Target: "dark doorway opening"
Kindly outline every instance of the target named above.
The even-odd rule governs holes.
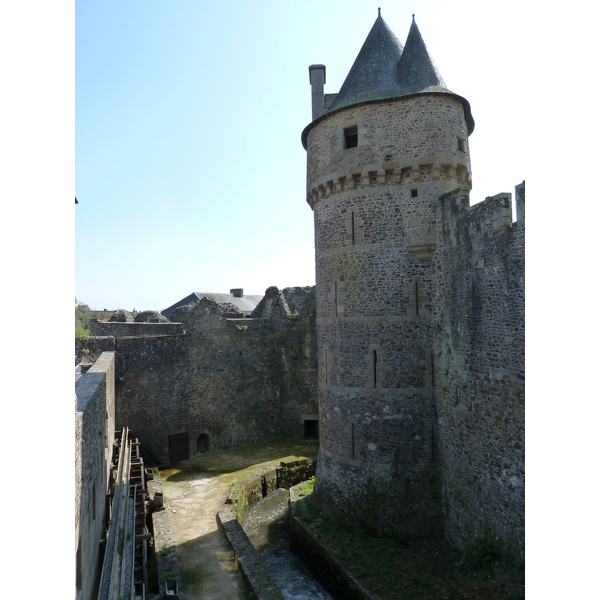
[[[169,450],[169,462],[172,464],[185,459],[189,458],[189,436],[187,432],[168,436]]]
[[[319,440],[319,420],[313,420],[305,419],[304,422],[304,438],[307,440]]]
[[[208,434],[204,433],[197,437],[197,450],[198,452],[203,453],[208,452],[210,448],[209,438]]]

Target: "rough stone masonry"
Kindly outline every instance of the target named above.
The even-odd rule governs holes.
[[[314,212],[316,261],[318,373],[320,437],[315,496],[322,509],[332,516],[407,535],[436,535],[444,528],[450,539],[463,547],[488,531],[506,541],[514,552],[521,552],[523,539],[524,315],[524,183],[518,194],[521,218],[513,227],[510,209],[510,194],[501,194],[469,209],[468,199],[471,177],[468,137],[475,126],[468,101],[447,89],[428,52],[414,20],[404,47],[379,15],[339,93],[323,95],[325,65],[312,65],[309,69],[313,101],[313,119],[301,135],[307,154],[307,200]]]

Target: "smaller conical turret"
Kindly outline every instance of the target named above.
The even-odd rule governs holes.
[[[397,76],[397,83],[402,94],[426,91],[448,91],[446,86],[429,53],[414,19],[413,13],[413,19],[403,52],[398,65]]]
[[[362,47],[332,106],[331,111],[367,100],[394,95],[393,90],[396,86],[396,69],[402,53],[403,46],[379,14]]]

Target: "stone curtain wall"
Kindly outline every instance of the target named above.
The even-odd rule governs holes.
[[[116,383],[117,405],[117,428],[129,427],[132,437],[138,438],[144,449],[144,457],[147,464],[168,463],[168,436],[188,430],[190,407],[188,402],[190,370],[187,360],[187,347],[185,335],[178,336],[129,337],[117,339],[117,379]]]
[[[524,337],[524,183],[517,188],[521,219],[511,224],[511,194],[499,194],[469,208],[468,188],[461,188],[440,201],[441,220],[444,224],[433,266],[437,274],[433,304],[435,328],[434,341],[435,385],[441,460],[442,490],[447,535],[451,541],[463,547],[488,532],[506,542],[513,552],[522,554],[524,538]]]
[[[76,470],[75,510],[76,550],[76,586],[82,600],[96,598],[100,572],[100,553],[99,542],[102,538],[106,526],[105,499],[107,493],[114,438],[115,408],[114,380],[115,376],[114,352],[104,352],[89,371],[76,382],[76,454],[75,458]]]
[[[205,298],[193,307],[180,307],[171,316],[184,325],[185,335],[117,339],[117,426],[127,425],[143,445],[147,462],[161,464],[169,463],[169,437],[187,432],[190,457],[198,450],[198,437],[207,435],[210,449],[231,447],[278,437],[302,438],[304,434],[302,415],[317,414],[316,371],[316,343],[313,292],[306,295],[297,317],[291,316],[284,295],[275,288],[270,288],[255,312],[261,319],[222,319],[217,303]]]

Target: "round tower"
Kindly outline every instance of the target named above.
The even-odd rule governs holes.
[[[462,184],[471,184],[468,138],[474,127],[468,101],[447,89],[425,46],[414,19],[404,48],[379,14],[339,93],[323,95],[325,65],[312,65],[309,70],[313,102],[313,119],[301,135],[307,154],[307,200],[314,212],[316,265],[320,448],[314,497],[322,510],[331,515],[416,535],[442,530],[441,504],[436,465],[436,415],[432,345],[434,323],[431,318],[432,275],[431,266],[437,243],[439,195]]]

